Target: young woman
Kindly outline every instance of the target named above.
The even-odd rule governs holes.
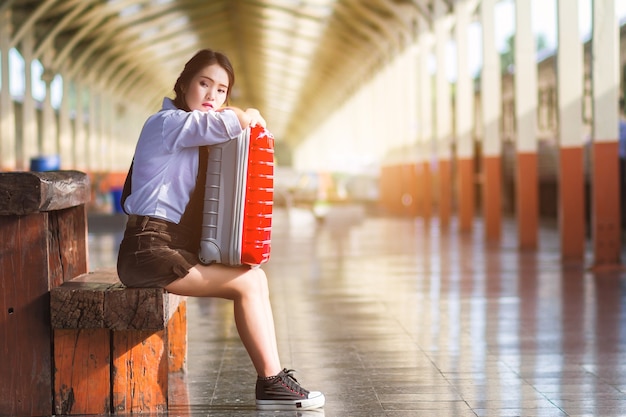
[[[259,124],[265,127],[265,121],[257,110],[225,106],[234,83],[234,73],[227,56],[211,50],[201,50],[188,61],[174,86],[175,99],[164,98],[162,110],[148,118],[140,135],[123,197],[123,208],[129,215],[124,237],[120,245],[117,266],[120,280],[129,287],[161,286],[171,293],[189,296],[226,298],[233,301],[237,330],[258,374],[256,385],[256,404],[259,409],[310,409],[322,407],[326,401],[323,393],[302,389],[290,371],[282,368],[279,359],[266,275],[261,268],[231,267],[219,264],[205,265],[199,263],[198,256],[204,188],[203,175],[198,175],[202,152],[207,146],[234,139],[247,127]]]

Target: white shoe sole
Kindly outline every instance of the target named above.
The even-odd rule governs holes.
[[[258,410],[309,410],[323,407],[325,403],[325,396],[320,392],[313,391],[309,393],[309,398],[301,400],[256,400],[256,406]]]

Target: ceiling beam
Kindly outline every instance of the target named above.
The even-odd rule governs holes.
[[[70,12],[66,14],[58,21],[53,25],[52,29],[48,30],[43,38],[38,40],[39,41],[33,54],[33,58],[37,59],[42,55],[44,50],[50,49],[57,35],[71,22],[79,15],[80,15],[89,4],[88,2],[79,0],[68,1],[74,5]]]
[[[11,48],[15,48],[22,40],[26,34],[30,31],[34,31],[34,27],[37,21],[41,16],[45,14],[47,10],[51,8],[57,0],[46,0],[38,6],[34,11],[28,14],[28,18],[21,24],[10,41],[9,46]]]
[[[386,19],[379,14],[367,7],[367,3],[364,3],[359,0],[347,0],[351,10],[364,19],[377,27],[378,31],[387,39],[390,48],[398,49],[400,46],[397,36],[395,34],[389,27],[391,22]]]

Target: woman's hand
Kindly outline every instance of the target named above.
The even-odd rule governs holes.
[[[248,115],[250,119],[249,120],[249,126],[252,127],[256,126],[258,124],[262,126],[264,128],[266,127],[266,123],[264,119],[258,110],[253,108],[249,108],[245,110],[246,115]]]
[[[259,125],[265,128],[266,126],[266,122],[257,109],[251,108],[246,109],[245,111],[237,107],[227,106],[229,107],[222,107],[216,111],[222,111],[228,109],[234,111],[238,118],[242,129],[246,129],[248,127],[253,127]]]

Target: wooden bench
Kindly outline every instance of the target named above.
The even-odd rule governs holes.
[[[158,288],[124,288],[113,269],[83,274],[51,290],[50,308],[53,333],[54,380],[54,411],[56,415],[148,413],[166,411],[171,393],[168,380],[171,373],[185,372],[187,346],[186,333],[186,299]]]
[[[87,174],[76,171],[49,172],[0,172],[0,337],[3,356],[0,362],[0,416],[33,416],[69,414],[122,414],[134,412],[157,413],[174,404],[172,397],[184,402],[183,374],[186,366],[186,299],[156,288],[128,289],[121,285],[114,271],[88,272],[86,203],[90,200],[91,188]]]
[[[53,172],[0,172],[0,289],[0,342],[2,346],[2,359],[0,363],[0,416],[39,416],[52,414],[52,360],[49,290],[87,271],[86,205],[90,197],[90,184],[86,174],[76,171]]]

